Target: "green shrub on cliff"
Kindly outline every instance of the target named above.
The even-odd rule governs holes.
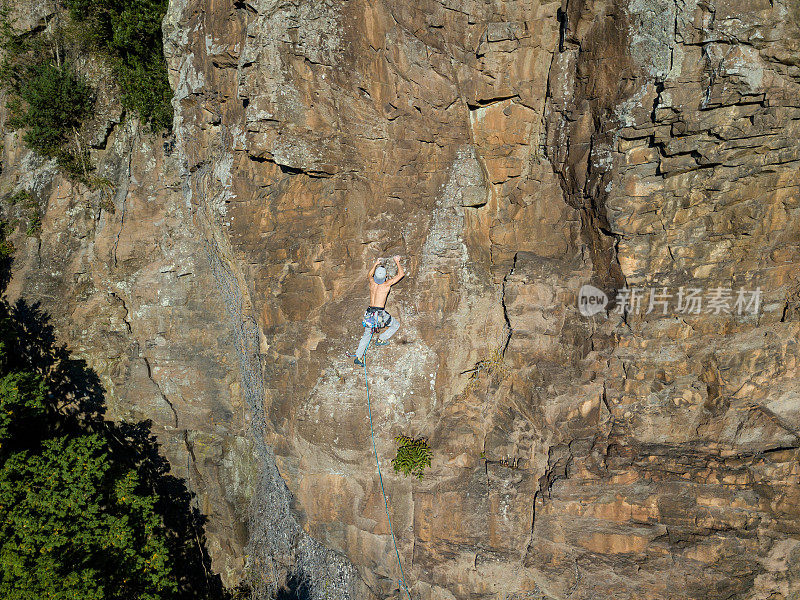
[[[63,41],[59,35],[41,36],[17,34],[10,23],[8,7],[4,7],[0,12],[0,45],[4,52],[0,68],[0,85],[10,93],[7,103],[9,115],[7,124],[11,129],[24,129],[23,140],[27,147],[44,156],[57,159],[60,166],[71,173],[86,176],[89,170],[88,157],[79,133],[83,122],[90,114],[94,104],[92,89],[64,58]]]
[[[5,221],[0,220],[0,273],[10,270],[11,261],[12,261],[15,248],[12,242],[7,237],[11,230],[9,224]]]
[[[83,121],[90,113],[94,104],[92,90],[64,58],[63,39],[54,35],[27,35],[17,33],[10,24],[8,6],[0,9],[0,46],[4,52],[0,68],[0,84],[9,94],[7,102],[8,116],[6,124],[13,129],[24,129],[23,140],[27,147],[48,158],[55,158],[61,167],[72,174],[86,176],[90,167],[79,133]]]
[[[61,163],[80,159],[76,154],[82,150],[78,147],[69,149],[68,144],[74,139],[83,121],[90,113],[94,104],[91,87],[66,64],[58,65],[45,61],[36,64],[20,66],[10,87],[22,103],[17,105],[8,122],[11,127],[24,129],[23,139],[27,146],[42,155],[59,158]]]
[[[122,92],[122,105],[138,113],[143,120],[149,123],[156,129],[170,129],[172,120],[172,110],[170,102],[172,95],[168,80],[166,64],[163,52],[161,23],[166,13],[167,0],[66,0],[72,18],[84,25],[84,34],[91,44],[109,57]]]
[[[422,438],[417,439],[402,435],[395,438],[398,443],[398,448],[396,457],[392,461],[393,468],[397,472],[402,472],[405,476],[414,475],[419,479],[423,478],[425,468],[431,465],[432,452],[426,440]]]
[[[10,278],[11,269],[15,248],[8,236],[13,232],[14,228],[5,220],[0,220],[0,290],[6,287]]]
[[[85,183],[91,184],[89,154],[81,135],[82,127],[92,114],[94,95],[91,86],[75,69],[89,51],[103,56],[111,66],[120,89],[120,101],[123,107],[136,114],[154,130],[170,129],[172,120],[171,93],[163,50],[161,23],[167,8],[167,0],[98,0],[66,0],[69,16],[62,8],[47,17],[46,26],[41,30],[19,32],[13,27],[9,5],[0,6],[0,47],[2,54],[0,65],[0,86],[9,92],[7,103],[10,127],[24,130],[23,139],[27,147],[46,157],[56,158],[62,168]]]

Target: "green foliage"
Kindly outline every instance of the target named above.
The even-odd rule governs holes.
[[[64,64],[59,66],[46,61],[37,64],[26,65],[20,69],[23,74],[12,89],[22,101],[24,108],[12,116],[8,126],[25,129],[23,139],[28,147],[43,155],[58,158],[63,162],[76,159],[65,147],[80,127],[84,118],[89,115],[94,103],[91,88],[68,65]]]
[[[7,238],[13,229],[6,221],[0,220],[0,289],[5,289],[10,277],[11,267],[13,260],[13,256],[15,249],[13,243]],[[2,424],[3,415],[0,415],[0,428]],[[0,340],[0,352],[2,352],[3,345]]]
[[[32,196],[28,190],[20,189],[7,197],[6,201],[12,206],[15,206],[21,204],[27,206],[34,201]]]
[[[37,211],[29,217],[26,229],[26,235],[33,237],[37,236],[41,231],[41,216]]]
[[[423,479],[424,469],[431,466],[432,451],[425,438],[413,438],[401,435],[394,438],[398,443],[398,448],[396,457],[392,461],[393,468],[397,472],[402,472],[404,476],[413,475],[419,479]]]
[[[15,249],[13,243],[9,240],[7,238],[9,228],[8,224],[4,222],[0,222],[0,268],[4,269],[7,268],[4,264],[12,259]]]
[[[48,438],[34,451],[17,452],[7,456],[0,471],[0,565],[0,591],[4,598],[20,600],[31,597],[103,599],[109,597],[167,598],[177,587],[172,579],[168,553],[160,520],[153,510],[155,497],[138,491],[138,480],[135,471],[120,472],[109,463],[102,438],[97,434]]]
[[[155,129],[169,129],[172,123],[171,92],[168,81],[166,63],[163,52],[161,23],[166,13],[167,2],[163,0],[66,0],[72,18],[85,25],[84,35],[89,42],[109,57],[122,92],[122,105],[137,113]]]
[[[65,0],[72,19],[59,12],[50,18],[44,31],[18,33],[13,27],[8,6],[0,7],[0,48],[4,52],[0,64],[0,86],[9,92],[7,102],[9,127],[24,130],[23,140],[27,147],[46,157],[57,159],[59,166],[71,175],[87,184],[91,184],[89,155],[80,133],[83,125],[92,114],[94,95],[92,88],[73,68],[88,46],[103,55],[112,67],[121,92],[120,99],[124,108],[136,113],[155,130],[170,129],[172,120],[171,93],[163,50],[161,24],[167,9],[167,0],[98,0]],[[35,233],[37,227],[34,221],[29,229]]]
[[[35,425],[36,421],[45,415],[45,407],[46,389],[43,381],[38,375],[28,372],[9,372],[0,379],[0,454],[9,442],[30,427]]]
[[[0,598],[21,600],[33,597],[63,599],[139,598],[153,600],[171,597],[176,589],[167,539],[161,517],[154,511],[158,497],[140,485],[137,471],[112,459],[109,442],[102,433],[83,430],[64,408],[71,399],[60,397],[61,383],[51,377],[60,370],[44,373],[19,361],[19,329],[5,304],[0,315],[0,487]]]
[[[68,61],[63,59],[63,40],[60,33],[35,35],[16,34],[11,24],[7,7],[0,10],[0,47],[5,52],[0,67],[0,85],[9,92],[7,107],[9,115],[7,125],[13,129],[24,129],[23,140],[27,147],[46,157],[53,158],[70,174],[85,178],[89,172],[88,156],[80,140],[79,131],[83,122],[91,113],[94,104],[93,93],[90,87],[74,70]]]
[[[43,313],[19,300],[13,307],[0,298],[0,599],[13,600],[44,598],[55,600],[103,600],[110,598],[137,600],[178,600],[227,599],[231,597],[210,572],[210,560],[205,550],[201,515],[190,507],[190,495],[181,481],[166,474],[170,467],[160,455],[147,423],[129,424],[104,421],[103,389],[96,375],[54,342],[54,334]]]

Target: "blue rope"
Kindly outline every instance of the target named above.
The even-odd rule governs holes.
[[[395,551],[398,564],[401,574],[401,583],[403,588],[408,596],[409,600],[412,600],[406,582],[393,529],[391,518],[389,512],[388,502],[384,487],[378,456],[376,448],[371,408],[368,379],[366,365],[366,356],[375,330],[370,333],[370,337],[362,358],[364,369],[370,427],[373,450],[379,477],[381,489],[385,505],[385,510]]]

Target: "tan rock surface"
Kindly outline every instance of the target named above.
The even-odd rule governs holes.
[[[342,2],[294,3],[181,0],[171,3],[165,23],[165,45],[175,97],[175,150],[129,124],[116,126],[97,158],[116,185],[113,214],[100,208],[100,193],[73,188],[6,137],[5,184],[31,188],[46,208],[41,240],[20,241],[11,293],[38,300],[57,317],[61,337],[100,370],[112,394],[114,417],[152,419],[178,475],[187,474],[205,512],[214,565],[232,583],[246,576],[263,598],[287,575],[307,577],[312,598],[397,598],[398,571],[372,455],[363,374],[344,355],[361,337],[360,317],[368,301],[365,274],[375,257],[402,254],[409,274],[390,295],[388,310],[403,323],[391,345],[369,352],[369,371],[376,439],[402,564],[414,599],[511,598],[792,598],[800,596],[798,317],[800,230],[800,29],[796,2],[675,3],[658,0],[543,2]],[[613,295],[618,288],[762,289],[759,314],[682,314],[639,311],[580,316],[577,292],[588,281]],[[399,478],[390,467],[396,434],[426,435],[435,453],[423,481]]]

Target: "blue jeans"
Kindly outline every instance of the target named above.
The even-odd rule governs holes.
[[[369,328],[365,328],[364,333],[359,343],[356,356],[359,360],[362,360],[368,344],[372,335],[372,330]],[[400,326],[399,320],[395,317],[392,317],[389,326],[379,336],[379,340],[386,341],[392,337],[396,333]]]

